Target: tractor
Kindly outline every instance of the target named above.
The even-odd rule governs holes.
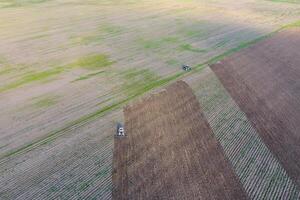
[[[191,71],[192,68],[190,66],[186,65],[182,65],[182,69],[185,71]]]
[[[117,124],[117,129],[116,136],[125,136],[125,133],[124,126],[120,123]]]

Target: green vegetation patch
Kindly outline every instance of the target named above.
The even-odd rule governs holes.
[[[160,79],[160,77],[153,72],[148,69],[139,69],[133,68],[135,69],[129,69],[122,72],[122,77],[124,81],[124,84],[122,84],[122,90],[127,96],[131,96],[134,95],[140,91],[138,90],[143,90],[143,86],[144,88],[145,86],[153,83]]]
[[[27,73],[20,78],[2,87],[0,87],[0,92],[3,92],[12,89],[17,88],[23,85],[35,82],[44,81],[61,73],[65,70],[59,66],[58,68],[56,68],[40,72],[33,72]]]
[[[138,39],[138,41],[139,45],[143,47],[145,49],[157,49],[165,45],[172,44],[174,44],[178,42],[180,40],[176,37],[162,37],[164,38],[156,39],[142,39],[144,38]]]
[[[267,0],[270,1],[275,2],[288,3],[294,3],[299,4],[300,2],[300,0]]]
[[[213,49],[222,48],[223,47],[231,41],[228,39],[224,39],[226,40],[223,40],[219,42],[214,45]]]
[[[79,37],[74,36],[70,37],[71,42],[72,44],[87,45],[94,44],[98,44],[103,40],[103,36],[96,34],[90,34],[92,35],[82,36],[77,36]]]
[[[185,25],[186,24],[181,24],[183,25],[179,26],[178,33],[179,33],[186,38],[190,38],[199,40],[200,39],[205,39],[212,36],[212,34],[216,34],[222,27],[226,27],[227,26],[218,22],[214,23],[210,22],[212,21],[200,20],[202,21],[196,21],[191,24]]]
[[[0,64],[3,64],[7,62],[4,58],[0,56]]]
[[[102,24],[98,29],[101,33],[110,34],[108,35],[114,36],[118,35],[122,33],[122,27],[106,23],[107,24]]]
[[[149,40],[141,39],[137,41],[144,47],[142,48],[149,49],[156,49],[160,47],[161,45],[160,41]]]
[[[178,65],[180,62],[179,61],[174,59],[169,59],[171,60],[167,60],[166,63],[169,65],[174,66],[178,66]]]
[[[21,86],[35,82],[39,82],[46,81],[62,73],[68,69],[77,68],[82,68],[90,70],[96,70],[102,68],[107,67],[113,64],[115,62],[110,60],[108,56],[103,54],[94,54],[96,55],[91,55],[80,58],[74,62],[73,63],[43,71],[39,72],[28,72],[22,75],[17,79],[1,87],[0,88],[0,92],[2,92],[20,87]],[[97,75],[104,72],[100,72],[92,73],[78,78],[77,80],[83,80]],[[0,70],[0,75],[5,74],[11,72],[12,68],[4,68]]]
[[[11,72],[12,70],[12,69],[5,59],[1,57],[0,58],[0,76],[3,75],[4,75]]]
[[[92,70],[98,70],[96,69],[107,67],[113,64],[114,62],[115,61],[111,61],[107,55],[101,54],[97,54],[95,55],[91,55],[80,58],[76,61],[72,63],[67,65],[67,67],[76,68],[82,68]]]
[[[297,21],[293,23],[283,26],[280,30],[287,28],[300,27],[300,20],[298,21]]]
[[[206,31],[202,30],[188,30],[184,32],[185,35],[192,38],[201,38],[207,36],[207,35]]]
[[[70,39],[71,43],[74,44],[84,45],[99,44],[106,38],[113,37],[120,35],[123,31],[123,28],[119,26],[113,25],[106,23],[105,23],[101,25],[93,32],[88,34],[83,35],[79,35],[71,36]]]
[[[32,4],[36,4],[43,3],[48,1],[52,1],[50,0],[0,0],[0,7],[18,7]]]
[[[102,74],[106,71],[98,71],[100,72],[92,73],[81,76],[73,81],[73,82],[77,81],[84,80],[91,78],[100,74]]]
[[[58,102],[58,96],[50,96],[48,95],[46,96],[35,98],[34,97],[33,101],[32,105],[37,108],[47,108],[54,105]]]
[[[12,73],[12,72],[16,72],[20,74],[20,73],[28,71],[28,67],[29,68],[27,65],[18,63],[19,64],[12,64],[10,63],[5,59],[0,57],[0,76],[2,75],[6,75]]]
[[[206,53],[207,51],[208,50],[196,48],[189,44],[183,44],[179,46],[179,50],[184,51],[188,51],[198,53]]]
[[[203,21],[199,22],[196,22],[191,25],[184,26],[179,29],[179,33],[185,37],[189,38],[193,38],[202,39],[210,35],[208,34],[211,33],[212,29],[211,24],[207,22]]]
[[[3,75],[10,73],[12,70],[13,72],[13,69],[8,67],[4,67],[0,69],[0,76]],[[0,62],[0,66],[1,68],[1,64]]]

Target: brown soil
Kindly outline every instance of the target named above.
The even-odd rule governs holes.
[[[299,133],[300,127],[300,67],[300,28],[293,28],[278,33],[272,37],[256,44],[212,66],[212,68],[226,88],[240,107],[246,114],[249,119],[257,130],[261,137],[268,147],[276,156],[292,179],[300,186],[300,137]]]
[[[224,154],[220,145],[214,136],[208,123],[203,115],[199,104],[190,87],[184,82],[180,81],[171,85],[165,90],[124,109],[126,133],[126,138],[115,140],[115,145],[113,180],[114,185],[113,196],[114,199],[221,199],[247,199],[245,193]]]

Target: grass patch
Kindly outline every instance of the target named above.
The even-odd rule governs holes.
[[[104,73],[106,71],[99,71],[101,72],[92,73],[85,75],[81,76],[73,81],[72,82],[83,80],[85,80],[91,78],[100,74]]]
[[[0,0],[0,7],[18,7],[32,4],[36,4],[43,3],[48,1],[52,1],[50,0]]]
[[[95,35],[82,36],[74,37],[74,36],[70,38],[72,44],[87,45],[94,44],[98,44],[103,40],[103,36],[95,34]]]
[[[298,21],[297,21],[293,23],[283,26],[280,30],[288,28],[299,27],[300,27],[300,20]]]
[[[145,49],[157,49],[163,46],[163,45],[174,44],[178,42],[179,41],[177,37],[164,37],[160,39],[151,40],[139,39],[138,42],[140,45],[141,46]]]
[[[268,1],[280,3],[290,3],[299,4],[300,2],[300,0],[268,0]]]
[[[4,58],[0,56],[0,64],[4,64],[8,62],[4,59]]]
[[[179,61],[174,59],[169,59],[171,60],[167,60],[166,62],[168,65],[175,66],[179,65],[180,62]]]
[[[96,70],[102,68],[107,67],[113,64],[114,62],[115,61],[111,61],[107,55],[102,54],[98,54],[96,55],[91,55],[80,58],[76,61],[72,63],[67,65],[67,67],[74,68],[82,68],[92,70]]]
[[[35,82],[40,82],[48,80],[50,78],[52,78],[68,69],[77,68],[82,68],[90,70],[96,70],[102,68],[107,67],[113,64],[114,62],[110,60],[108,56],[103,54],[98,54],[96,55],[91,55],[80,58],[74,62],[70,64],[39,72],[29,72],[23,75],[18,79],[1,87],[0,88],[0,92],[4,92],[9,90],[14,89],[27,84]],[[100,72],[96,72],[96,73],[89,74],[81,77],[80,76],[78,80],[82,80],[87,79],[93,76],[100,74]],[[0,70],[0,75],[3,74],[9,73],[12,69],[8,68],[4,70]]]
[[[93,33],[88,35],[78,36],[74,36],[70,37],[71,43],[74,44],[87,45],[94,44],[98,44],[102,41],[107,37],[113,37],[118,35],[122,33],[123,31],[121,27],[113,25],[107,24],[103,24]]]
[[[161,42],[166,43],[176,43],[180,40],[176,37],[169,36],[171,37],[165,37],[161,39]]]
[[[184,38],[190,38],[199,40],[199,39],[203,40],[213,36],[215,32],[221,29],[223,28],[221,27],[226,27],[226,25],[219,23],[212,23],[209,21],[203,20],[199,21],[196,21],[191,24],[187,25],[184,25],[179,28],[178,31]]]
[[[11,72],[12,71],[14,70],[12,68],[4,58],[0,57],[0,76],[3,75],[4,75]]]
[[[127,96],[131,96],[134,95],[142,88],[146,85],[148,85],[160,79],[160,77],[153,72],[148,69],[139,69],[133,68],[135,69],[130,69],[122,72],[122,78],[124,81],[124,83],[122,85],[122,90]]]
[[[13,69],[8,67],[4,67],[0,69],[0,76],[3,75],[7,74],[13,71]],[[1,62],[0,64],[1,66]]]
[[[178,30],[180,34],[184,36],[185,37],[189,38],[193,38],[202,39],[208,36],[211,31],[212,27],[210,26],[212,26],[210,22],[203,21],[199,21],[192,24],[182,27]]]
[[[201,38],[207,36],[207,33],[205,31],[201,30],[188,30],[184,32],[187,37],[196,38]]]
[[[122,33],[122,28],[119,26],[108,24],[105,24],[101,25],[98,29],[101,33],[110,34],[108,35],[114,36],[118,35]]]
[[[55,76],[63,72],[64,70],[63,68],[59,67],[60,68],[56,68],[40,72],[34,72],[28,73],[24,75],[19,79],[2,87],[0,87],[0,92],[3,92],[9,90],[14,89],[26,84],[43,81]]]
[[[225,39],[225,40],[219,42],[215,45],[214,45],[213,49],[215,49],[223,47],[229,42],[231,41],[229,39]]]
[[[160,41],[148,40],[140,39],[138,42],[142,45],[144,49],[156,49],[160,47],[161,45]]]
[[[34,98],[33,100],[33,104],[32,105],[37,108],[45,108],[55,105],[58,101],[58,97],[56,96],[47,96],[45,97]]]
[[[189,44],[183,44],[179,46],[179,50],[184,51],[188,51],[198,53],[203,53],[207,52],[207,50],[203,49],[196,48]]]

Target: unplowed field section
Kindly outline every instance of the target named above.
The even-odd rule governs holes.
[[[300,28],[292,28],[278,33],[273,36],[250,47],[212,66],[212,68],[233,98],[244,112],[257,130],[263,140],[281,163],[293,180],[300,186]]]
[[[180,81],[171,85],[161,92],[130,106],[124,107],[125,121],[125,127],[127,134],[126,138],[115,140],[115,146],[113,180],[115,187],[113,194],[114,199],[218,199],[222,200],[226,199],[230,200],[235,199],[247,199],[245,193],[224,154],[220,145],[214,136],[208,123],[203,115],[199,104],[190,87],[184,82]]]

